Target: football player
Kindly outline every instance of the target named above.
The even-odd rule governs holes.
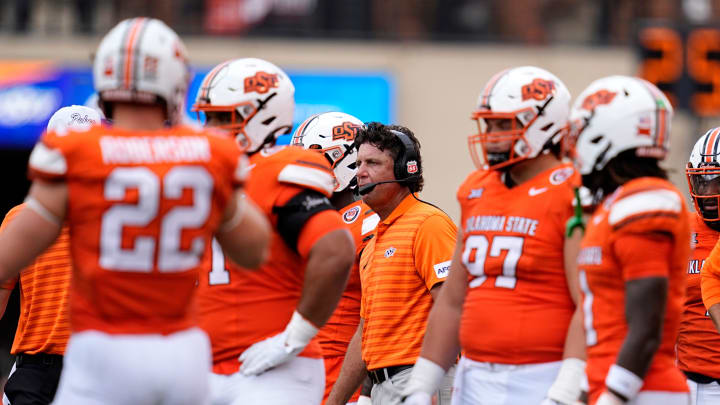
[[[356,255],[347,286],[335,311],[324,327],[319,332],[319,342],[322,349],[325,367],[325,390],[323,403],[326,401],[334,384],[338,377],[348,345],[356,330],[360,319],[360,299],[361,293],[358,260],[366,243],[372,236],[372,232],[379,221],[379,216],[360,200],[356,201],[354,190],[357,186],[356,165],[357,150],[353,147],[356,134],[363,125],[362,121],[351,115],[339,112],[327,112],[309,117],[294,132],[291,143],[320,153],[326,158],[333,168],[336,181],[334,193],[330,200],[334,206],[339,208],[343,221],[349,225],[356,243]],[[348,402],[353,403],[357,402],[360,394],[359,389]]]
[[[579,277],[583,298],[590,404],[668,405],[688,403],[688,387],[682,373],[676,368],[674,351],[685,288],[685,271],[690,252],[690,219],[682,195],[667,179],[666,171],[658,165],[668,154],[672,107],[665,95],[649,82],[633,77],[611,76],[594,81],[578,96],[571,113],[571,120],[576,126],[578,164],[583,183],[595,198],[595,209],[588,221],[578,257]]]
[[[448,280],[431,312],[421,355],[417,361],[407,388],[405,403],[429,405],[431,396],[461,349],[463,354],[456,371],[453,395],[453,404],[572,404],[578,399],[584,368],[584,350],[575,259],[579,242],[579,231],[566,236],[566,224],[573,216],[574,188],[579,185],[579,177],[572,165],[562,161],[561,141],[567,130],[570,94],[563,82],[550,72],[536,67],[525,66],[503,70],[491,78],[480,95],[473,117],[478,123],[479,133],[469,137],[471,155],[478,170],[471,173],[456,193],[461,209],[461,226]]]
[[[69,285],[72,272],[72,264],[70,256],[68,228],[64,226],[55,243],[41,255],[17,277],[13,278],[0,286],[0,318],[3,315],[10,295],[16,284],[20,281],[20,317],[11,352],[16,359],[4,390],[3,405],[42,404],[49,404],[54,397],[58,385],[64,353],[70,333],[70,322],[68,316],[68,307]],[[81,132],[101,123],[101,116],[99,112],[89,107],[74,105],[58,109],[49,120],[47,131],[65,134],[70,130]],[[23,209],[24,205],[20,204],[9,211],[0,229],[6,227],[15,215]]]
[[[701,271],[705,260],[716,243],[720,234],[720,218],[718,206],[720,195],[720,151],[717,147],[720,142],[720,128],[712,128],[697,141],[690,155],[686,170],[689,188],[696,211],[692,216],[693,226],[692,243],[694,249],[687,268],[687,285],[683,312],[676,346],[678,366],[686,375],[691,397],[691,405],[707,405],[720,402],[720,337],[702,301],[701,284]]]
[[[165,23],[148,17],[123,20],[103,38],[96,53],[93,68],[94,83],[105,115],[114,121],[114,128],[92,127],[88,132],[47,132],[31,153],[29,167],[33,182],[24,207],[0,234],[0,282],[13,277],[56,239],[65,221],[69,229],[73,269],[70,311],[72,333],[68,343],[55,404],[200,404],[207,399],[210,349],[206,334],[197,328],[192,307],[202,255],[214,234],[231,257],[247,266],[256,266],[266,257],[270,226],[257,208],[240,194],[245,175],[245,158],[231,139],[206,131],[174,126],[180,117],[190,75],[183,43]]]
[[[353,239],[341,217],[328,199],[336,188],[332,167],[323,155],[294,146],[274,148],[276,137],[291,131],[294,108],[294,87],[288,76],[278,67],[264,60],[245,58],[224,62],[209,72],[199,90],[194,108],[206,115],[206,125],[231,131],[250,156],[251,177],[247,184],[247,195],[259,205],[273,226],[270,258],[256,272],[246,271],[224,261],[221,250],[215,250],[207,274],[200,279],[199,303],[201,324],[210,336],[213,350],[212,399],[215,404],[277,404],[318,403],[322,400],[324,385],[324,369],[321,350],[316,335],[331,315],[345,287],[355,251]]]

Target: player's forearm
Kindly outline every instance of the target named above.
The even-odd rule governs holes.
[[[49,222],[30,209],[23,209],[0,233],[0,282],[4,282],[15,276],[35,258],[51,245],[60,233],[61,225]]]
[[[716,330],[720,333],[720,303],[713,305],[708,309],[708,312],[715,326]]]
[[[312,249],[307,264],[302,295],[297,307],[297,311],[318,327],[322,327],[333,313],[345,288],[354,257],[354,246],[349,238],[331,234],[344,231],[335,231],[318,241],[318,245]]]
[[[586,360],[586,353],[585,338],[583,322],[582,310],[580,305],[577,305],[569,324],[564,347],[563,358],[577,358],[582,360]]]
[[[361,356],[361,343],[363,323],[362,320],[348,346],[345,358],[338,378],[333,388],[325,405],[345,405],[357,389],[367,376],[367,371],[366,366]]]
[[[459,332],[459,328],[462,312],[462,308],[455,308],[443,300],[441,296],[432,309],[429,316],[420,356],[429,360],[437,364],[446,370],[455,362],[460,351]]]
[[[645,376],[650,363],[660,344],[667,296],[667,279],[660,277],[650,277],[626,282],[626,316],[628,323],[628,331],[615,363],[641,378]]]

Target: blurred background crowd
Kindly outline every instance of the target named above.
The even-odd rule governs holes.
[[[0,31],[22,35],[95,35],[122,19],[139,15],[151,16],[164,20],[182,35],[221,35],[259,37],[321,38],[377,40],[484,41],[512,42],[526,44],[578,43],[604,45],[623,45],[631,41],[635,22],[640,19],[662,19],[675,22],[705,23],[716,20],[720,13],[720,1],[716,0],[395,0],[116,0],[107,1],[85,0],[5,0],[1,2]]]

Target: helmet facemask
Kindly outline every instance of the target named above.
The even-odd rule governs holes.
[[[528,141],[525,135],[528,127],[532,125],[539,115],[530,108],[508,113],[495,112],[488,110],[477,110],[472,115],[472,119],[476,120],[478,127],[478,134],[468,136],[468,144],[473,162],[478,169],[498,170],[512,165],[529,157],[531,152]],[[507,149],[497,144],[507,143]],[[526,124],[522,124],[523,118]],[[491,124],[494,120],[497,124]]]
[[[720,165],[716,162],[703,162],[696,168],[692,168],[692,163],[688,163],[686,170],[686,174],[688,181],[689,189],[696,211],[707,224],[716,230],[720,229]]]

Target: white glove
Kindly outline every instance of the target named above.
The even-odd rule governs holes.
[[[605,390],[601,395],[595,405],[623,405],[626,403],[617,396]]]
[[[401,404],[408,405],[432,405],[432,399],[431,395],[425,392],[416,392],[404,398]]]
[[[289,360],[302,352],[307,345],[318,332],[318,328],[304,318],[296,310],[285,330],[278,334],[254,344],[247,349],[240,355],[239,360],[242,364],[240,368],[240,372],[247,376],[260,374]]]
[[[360,395],[357,402],[355,403],[358,405],[372,405],[372,402],[370,397],[364,395]]]
[[[549,389],[545,399],[540,405],[571,405],[576,403],[580,395],[582,388],[582,383],[585,377],[585,370],[586,362],[576,358],[567,358],[562,361],[561,367],[553,384]]]

